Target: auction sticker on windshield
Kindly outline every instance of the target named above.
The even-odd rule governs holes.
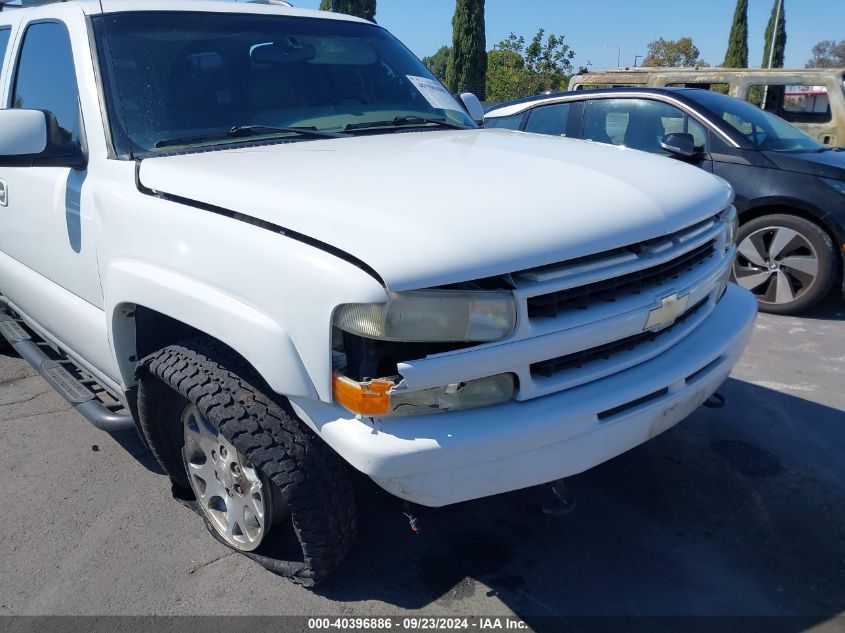
[[[461,107],[457,102],[439,82],[422,77],[407,75],[408,80],[413,84],[433,108],[460,111]]]

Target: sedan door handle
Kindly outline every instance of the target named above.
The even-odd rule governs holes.
[[[8,207],[8,191],[6,183],[4,180],[0,179],[0,206],[4,207]]]

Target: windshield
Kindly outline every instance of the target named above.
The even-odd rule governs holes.
[[[470,117],[415,56],[385,30],[375,25],[337,20],[249,14],[181,12],[128,12],[96,17],[94,24],[114,146],[119,156],[146,155],[259,141],[315,140],[345,134],[382,133],[414,127],[475,127]]]
[[[825,147],[803,132],[778,117],[744,101],[710,91],[701,90],[691,94],[687,93],[718,117],[722,119],[760,150],[787,152],[806,151],[816,151]]]

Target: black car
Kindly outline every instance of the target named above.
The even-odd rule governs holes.
[[[544,95],[496,105],[485,114],[485,126],[589,140],[670,156],[693,164],[727,180],[735,189],[740,222],[738,255],[734,268],[735,281],[756,294],[761,310],[784,314],[800,312],[822,299],[843,273],[845,243],[845,150],[824,146],[781,119],[746,102],[713,91],[690,88],[641,89],[617,88]]]

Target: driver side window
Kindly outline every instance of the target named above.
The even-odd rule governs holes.
[[[49,111],[56,117],[64,142],[79,141],[79,97],[69,35],[65,25],[54,22],[34,23],[27,27],[19,54],[10,107],[43,110]]]
[[[746,120],[735,113],[725,112],[722,118],[729,124],[750,140],[757,146],[762,147],[768,136],[767,131],[763,128],[751,121]]]
[[[587,102],[585,111],[584,128],[584,137],[590,140],[618,145],[653,153],[666,153],[660,146],[661,139],[666,135],[672,133],[690,133],[693,137],[697,151],[708,151],[708,134],[706,128],[677,107],[663,102],[644,99],[597,99]]]

